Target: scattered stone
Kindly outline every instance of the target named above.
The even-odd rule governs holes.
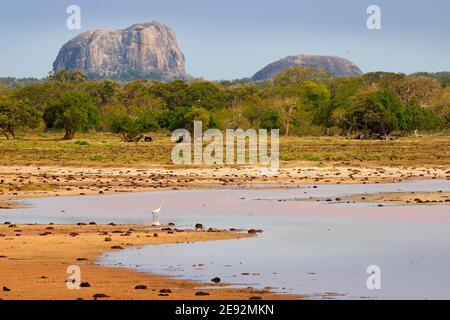
[[[158,292],[162,294],[168,294],[173,292],[169,289],[162,289]]]
[[[260,296],[252,296],[254,297],[250,297],[249,300],[262,300],[262,297]]]
[[[146,290],[147,288],[147,286],[145,285],[137,285],[136,287],[135,285],[135,290]]]
[[[111,242],[112,240],[112,238],[108,237],[107,237],[103,240],[106,242]]]
[[[120,246],[119,246],[112,246],[111,249],[118,250],[120,250],[124,248]]]
[[[8,288],[9,287],[3,286],[3,291],[5,292],[9,292],[12,290]]]
[[[81,288],[87,288],[92,286],[87,282],[82,282],[80,285]]]
[[[218,277],[216,277],[212,279],[211,278],[211,282],[216,283],[220,283],[221,281],[222,280]]]
[[[200,292],[196,292],[195,295],[198,296],[209,296],[210,294],[206,292],[198,291]]]
[[[99,294],[94,294],[93,298],[96,300],[102,298],[110,298],[110,296],[102,293],[97,293]]]

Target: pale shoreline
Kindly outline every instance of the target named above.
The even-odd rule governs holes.
[[[265,186],[269,185],[273,188],[309,184],[349,184],[390,183],[418,179],[450,179],[448,168],[443,166],[429,167],[349,167],[343,166],[323,167],[283,166],[275,176],[267,176],[261,175],[260,169],[247,167],[187,168],[157,166],[149,168],[82,168],[76,167],[0,166],[0,201],[47,197],[51,196],[96,195],[169,190],[180,190],[203,189],[222,187],[238,187],[244,185],[258,185]]]
[[[450,205],[450,192],[440,191],[442,192],[392,192],[369,194],[364,194],[354,195],[345,198],[352,201],[361,202],[390,203],[400,204],[419,205],[440,205],[445,204]]]

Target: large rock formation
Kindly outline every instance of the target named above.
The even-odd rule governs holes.
[[[300,54],[301,55],[290,56],[272,63],[268,65],[255,74],[252,78],[253,81],[260,81],[271,80],[279,72],[287,68],[295,66],[301,66],[318,67],[323,69],[335,77],[349,77],[361,75],[362,71],[353,63],[345,59],[339,57],[310,55]]]
[[[150,78],[159,78],[163,79],[180,78],[185,77],[185,59],[177,44],[175,34],[170,28],[159,22],[136,24],[126,29],[113,31],[101,29],[87,31],[77,36],[65,44],[61,49],[53,65],[54,72],[64,69],[76,69],[84,71],[92,78],[112,78],[131,77],[135,75]]]

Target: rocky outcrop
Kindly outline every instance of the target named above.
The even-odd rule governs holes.
[[[119,78],[123,76],[132,77],[133,74],[158,78],[183,78],[185,74],[185,59],[177,44],[174,31],[162,23],[155,22],[136,24],[126,29],[113,31],[101,29],[87,31],[77,36],[65,44],[61,49],[53,65],[54,72],[64,69],[76,69],[86,72],[90,78]]]
[[[279,72],[290,67],[299,66],[319,67],[328,72],[335,77],[349,77],[361,75],[362,71],[352,62],[339,57],[310,55],[300,54],[301,55],[290,56],[272,63],[268,65],[254,75],[251,79],[254,81],[260,81],[271,80]]]

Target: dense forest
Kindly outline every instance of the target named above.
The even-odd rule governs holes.
[[[27,132],[22,129],[63,130],[65,139],[72,139],[77,132],[91,130],[119,133],[124,141],[131,141],[141,133],[158,130],[173,130],[179,128],[191,128],[194,120],[201,120],[205,128],[254,128],[279,129],[282,135],[358,135],[365,138],[385,138],[391,135],[406,135],[419,131],[439,131],[447,129],[450,121],[450,73],[429,74],[425,73],[410,75],[382,72],[369,73],[355,78],[333,78],[321,69],[305,67],[293,67],[278,74],[271,82],[252,83],[248,79],[214,82],[197,79],[186,81],[178,80],[167,82],[140,80],[122,83],[111,80],[89,80],[82,72],[63,70],[43,80],[26,79],[21,80],[10,78],[0,80],[0,134],[9,139],[15,138],[18,131]]]

